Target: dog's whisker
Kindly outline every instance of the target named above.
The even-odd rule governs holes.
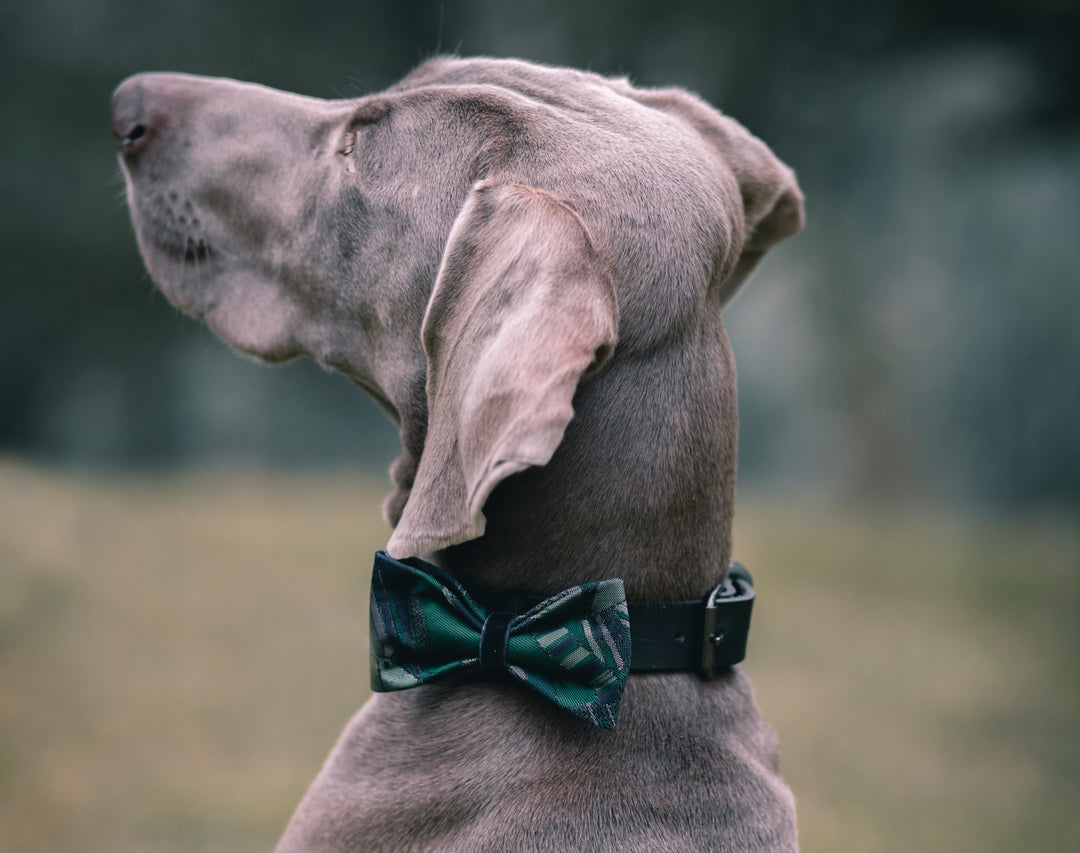
[[[373,90],[369,85],[360,78],[346,74],[346,80],[350,82],[350,87],[365,94],[370,94]]]

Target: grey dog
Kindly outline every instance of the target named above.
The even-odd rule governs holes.
[[[723,578],[730,559],[737,439],[736,376],[721,313],[769,247],[803,227],[802,198],[792,172],[742,126],[684,90],[635,88],[625,80],[516,61],[439,57],[384,92],[350,100],[319,100],[234,81],[175,74],[137,74],[117,88],[111,106],[138,244],[152,277],[176,307],[202,320],[235,348],[273,362],[305,354],[368,390],[399,427],[402,446],[383,511],[394,529],[386,550],[398,559],[421,554],[464,583],[550,595],[578,583],[622,576],[631,601],[698,599]],[[707,680],[689,672],[630,675],[615,731],[596,730],[512,684],[468,681],[373,696],[348,726],[287,827],[279,851],[797,850],[793,796],[779,775],[777,739],[757,711],[748,678],[734,666]]]

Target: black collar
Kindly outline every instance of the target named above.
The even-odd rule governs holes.
[[[692,670],[708,678],[744,659],[755,593],[749,572],[738,563],[731,563],[726,581],[713,589],[703,600],[665,603],[628,602],[631,631],[631,672],[646,672]]]
[[[674,602],[628,602],[631,640],[631,672],[660,672],[693,671],[708,679],[722,670],[740,662],[745,658],[751,615],[755,594],[750,574],[741,564],[732,562],[724,582],[714,588],[703,599]],[[509,592],[474,587],[471,583],[467,588],[488,610],[524,612],[546,597],[521,591]]]

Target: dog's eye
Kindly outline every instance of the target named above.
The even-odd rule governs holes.
[[[341,144],[336,153],[342,157],[346,158],[345,167],[346,172],[351,173],[355,171],[352,163],[350,159],[355,150],[356,144],[356,132],[353,131],[346,134]]]

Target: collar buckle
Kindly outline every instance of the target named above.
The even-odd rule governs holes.
[[[750,574],[741,564],[733,562],[730,566],[727,578],[710,592],[705,602],[700,668],[702,677],[708,679],[721,670],[740,662],[745,656],[751,613],[755,594]]]

